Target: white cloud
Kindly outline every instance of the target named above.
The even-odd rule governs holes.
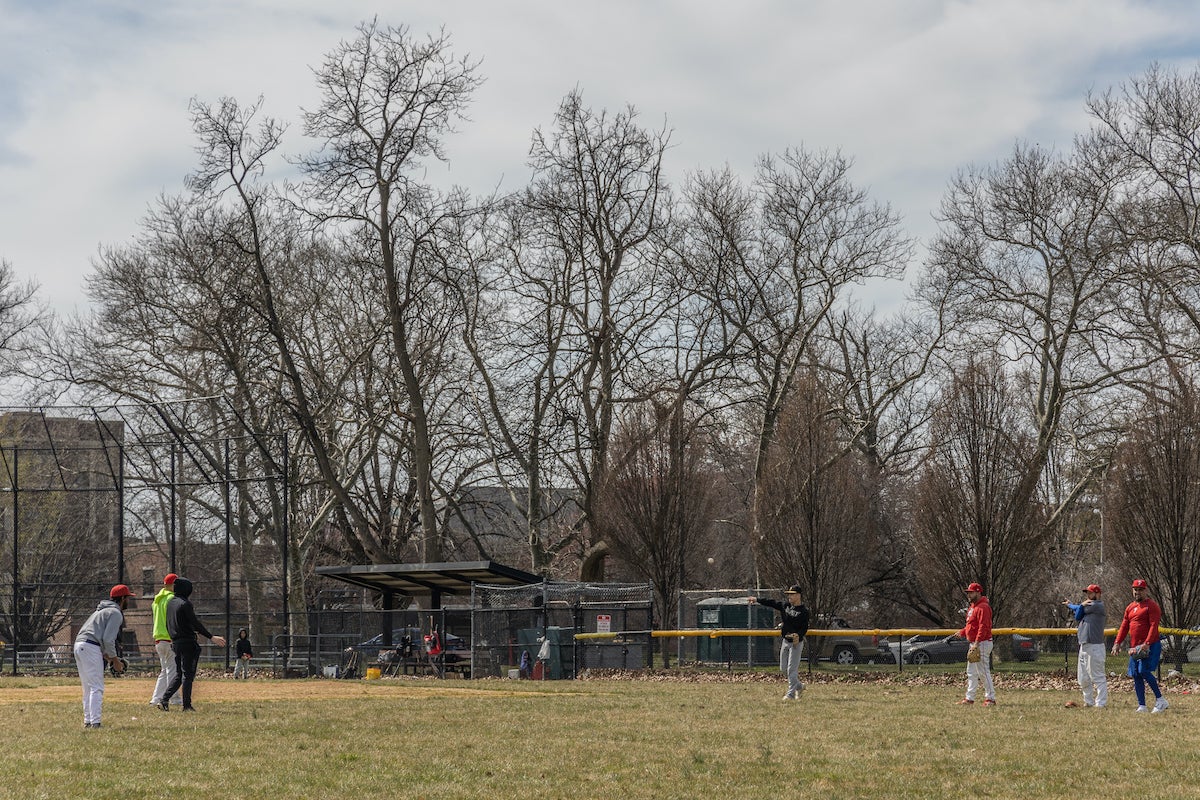
[[[99,244],[126,241],[158,192],[177,192],[194,159],[187,100],[231,95],[247,104],[263,94],[267,113],[298,125],[298,109],[317,102],[310,70],[339,40],[353,38],[355,25],[379,13],[380,24],[408,24],[416,34],[447,28],[458,51],[480,58],[485,79],[461,133],[451,141],[451,165],[431,169],[482,194],[503,177],[505,189],[520,186],[531,129],[549,124],[560,98],[577,84],[594,107],[638,106],[646,125],[674,127],[673,175],[726,164],[748,173],[757,154],[795,145],[841,150],[856,160],[855,178],[906,215],[911,231],[926,238],[933,230],[929,220],[948,178],[961,166],[1003,158],[1018,137],[1062,148],[1087,125],[1082,95],[1138,74],[1154,59],[1193,69],[1200,54],[1200,9],[1186,2],[1147,4],[1136,0],[831,2],[717,2],[713,0],[585,2],[456,0],[379,5],[361,0],[214,0],[200,4],[0,0],[0,257],[44,284],[43,295],[59,310],[83,303],[83,277]]]

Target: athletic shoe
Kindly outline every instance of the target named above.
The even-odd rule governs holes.
[[[784,701],[790,701],[795,700],[795,696],[791,693],[789,692],[784,695],[783,698]]]
[[[1135,713],[1148,713],[1148,708],[1144,705],[1140,705],[1136,708]]]
[[[1169,706],[1169,704],[1165,697],[1159,697],[1156,701],[1151,713],[1160,713],[1166,710]]]
[[[985,699],[982,705],[989,707],[997,705],[995,699]]]
[[[956,703],[959,705],[970,705],[974,704],[974,700],[964,698]]]
[[[195,710],[193,706],[191,705],[185,705],[182,707],[182,711],[189,712],[194,712]]]
[[[169,712],[169,701],[163,699],[158,705],[159,709],[164,712]]]
[[[801,694],[805,691],[806,685],[802,683],[800,683],[796,692],[796,698],[798,699]]]

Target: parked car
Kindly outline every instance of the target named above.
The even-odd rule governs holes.
[[[1012,650],[1014,661],[1031,662],[1036,661],[1040,653],[1040,646],[1037,639],[1019,634],[1012,634]]]
[[[876,635],[851,636],[847,635],[828,635],[824,636],[809,636],[807,640],[811,658],[829,660],[839,664],[847,665],[857,663],[895,663],[893,652],[886,642]],[[825,630],[852,629],[846,620],[836,616],[826,617],[822,615],[811,627]]]
[[[965,639],[934,635],[923,634],[913,636],[892,647],[903,657],[903,663],[921,665],[932,663],[948,663],[965,662],[967,650],[969,646]]]
[[[1173,635],[1165,638],[1162,653],[1162,660],[1163,664],[1190,663],[1200,662],[1200,637],[1181,637]]]
[[[952,663],[965,662],[969,644],[966,639],[933,635],[916,635],[907,639],[901,644],[892,645],[893,654],[897,654],[902,651],[904,663],[920,665],[932,663]],[[1036,639],[1018,634],[1013,634],[1013,658],[1017,661],[1035,661],[1040,653],[1040,647]]]

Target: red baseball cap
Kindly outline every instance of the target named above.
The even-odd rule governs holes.
[[[178,577],[176,573],[169,573],[164,577],[163,581],[164,585],[170,585],[174,584]]]
[[[974,582],[965,588],[965,592],[976,592],[983,593],[983,587],[978,582]]]
[[[1141,588],[1145,589],[1149,587],[1147,583],[1144,579],[1135,579],[1132,584],[1132,588]]]
[[[1085,589],[1086,592],[1101,594],[1101,587],[1096,584],[1089,584]]]
[[[110,591],[110,599],[118,599],[122,597],[137,597],[126,584],[116,584]]]

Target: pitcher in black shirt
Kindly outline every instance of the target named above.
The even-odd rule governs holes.
[[[194,711],[192,703],[192,688],[197,672],[200,650],[197,635],[203,635],[219,647],[224,647],[226,643],[224,637],[212,635],[197,617],[189,598],[193,590],[192,581],[178,576],[174,585],[174,597],[168,600],[166,618],[177,667],[175,678],[165,691],[160,707],[164,711],[169,711],[169,700],[182,685],[183,711]]]
[[[805,687],[798,678],[803,644],[809,625],[809,611],[802,603],[801,586],[793,585],[786,592],[787,603],[764,598],[748,597],[749,603],[757,603],[778,610],[782,617],[780,661],[780,668],[788,677],[788,689],[783,700],[796,700]]]

